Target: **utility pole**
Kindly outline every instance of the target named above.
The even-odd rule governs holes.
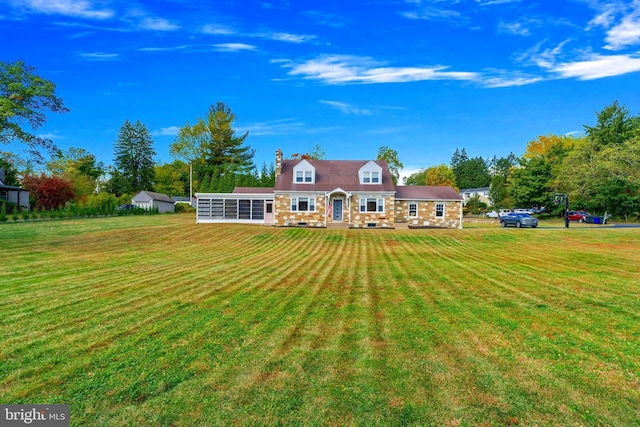
[[[555,204],[559,204],[563,203],[564,205],[564,212],[565,228],[569,228],[569,220],[568,216],[569,212],[569,202],[568,195],[566,194],[556,194],[554,198],[554,202]]]

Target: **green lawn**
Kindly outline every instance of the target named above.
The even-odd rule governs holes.
[[[0,224],[0,403],[70,403],[72,426],[117,425],[201,426],[264,425],[605,426],[640,426],[640,230],[590,227],[521,229],[476,226],[461,230],[340,230],[290,229],[235,225],[196,225],[189,214]]]

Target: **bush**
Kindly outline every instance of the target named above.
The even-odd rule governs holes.
[[[185,203],[177,203],[175,206],[175,213],[192,213],[196,211],[196,209],[189,204]]]

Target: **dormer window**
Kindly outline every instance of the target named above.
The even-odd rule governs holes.
[[[363,184],[381,184],[381,179],[382,169],[379,165],[372,161],[362,167],[359,171],[360,183]]]
[[[315,169],[310,163],[305,160],[303,160],[294,167],[294,183],[311,184],[315,182]]]

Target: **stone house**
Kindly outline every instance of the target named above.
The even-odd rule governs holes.
[[[256,223],[281,226],[327,227],[338,223],[353,228],[391,228],[400,223],[418,227],[433,227],[462,228],[462,198],[452,187],[436,186],[395,186],[386,161],[374,160],[283,160],[282,151],[278,149],[276,153],[276,183],[274,188],[236,188],[233,193],[197,193],[197,223],[222,222]]]

